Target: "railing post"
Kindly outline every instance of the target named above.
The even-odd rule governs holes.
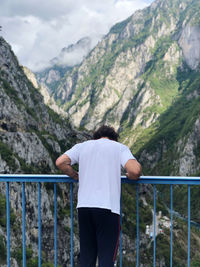
[[[26,205],[25,190],[25,184],[23,181],[22,186],[22,216],[23,232],[23,267],[26,267],[26,224],[25,220],[26,212]]]
[[[173,265],[173,186],[171,183],[170,187],[171,195],[171,231],[170,246],[170,267],[174,266]]]
[[[10,201],[9,186],[9,182],[6,182],[6,196],[7,212],[7,266],[10,267]]]
[[[71,214],[71,267],[73,267],[73,183],[70,183],[70,198]]]
[[[38,262],[38,266],[41,267],[41,184],[42,183],[38,182],[38,247],[39,251],[38,255],[39,253]]]
[[[190,267],[190,185],[188,185],[188,267]]]
[[[156,188],[154,183],[154,192],[153,190],[154,194],[154,242],[153,257],[153,266],[155,267],[156,265]]]
[[[137,184],[137,267],[139,267],[139,184]]]
[[[120,205],[120,267],[122,267],[122,188],[121,190]]]
[[[55,262],[54,266],[57,267],[57,196],[56,183],[54,183],[54,254],[55,252],[54,256],[54,260]]]

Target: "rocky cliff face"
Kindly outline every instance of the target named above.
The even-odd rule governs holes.
[[[183,52],[184,58],[186,62],[191,69],[197,69],[198,65],[199,67],[200,59],[200,27],[198,26],[186,25],[188,26],[184,27],[179,40],[179,43],[181,47]]]
[[[26,67],[23,66],[23,70],[28,79],[29,79],[35,88],[40,92],[43,97],[43,100],[45,104],[57,113],[62,116],[66,118],[67,116],[66,112],[63,111],[56,103],[54,99],[50,94],[45,83],[39,84],[38,83],[35,74],[30,70]],[[51,70],[52,72],[54,71],[52,70]],[[60,77],[59,78],[60,80]]]
[[[200,94],[199,89],[199,71],[196,70],[192,72],[194,78],[189,81],[189,85],[182,96],[178,99],[166,114],[161,115],[157,123],[149,127],[154,134],[138,153],[140,160],[144,165],[146,170],[150,173],[156,175],[180,175],[182,176],[199,175],[200,171],[199,136],[200,119],[199,115],[200,110],[199,105]],[[143,136],[144,137],[149,132],[145,132]],[[185,80],[182,85],[185,86]]]
[[[73,130],[67,120],[63,120],[55,113],[44,104],[42,96],[27,78],[18,63],[8,44],[1,38],[0,47],[0,70],[1,68],[0,85],[1,102],[0,109],[0,134],[1,142],[7,147],[8,151],[13,151],[12,157],[14,162],[19,165],[19,172],[23,170],[18,160],[23,160],[26,165],[35,165],[46,168],[51,172],[55,172],[55,166],[53,161],[56,155],[61,152],[63,144],[67,147],[67,142],[69,146],[69,138],[72,142],[74,136],[74,141],[76,140],[78,133]],[[38,153],[34,153],[33,148],[34,146]],[[7,164],[7,169],[12,167]],[[13,172],[10,168],[8,172]]]
[[[85,140],[89,137],[87,134],[81,133],[74,130],[66,119],[60,117],[44,103],[43,98],[39,91],[33,85],[38,86],[32,75],[32,84],[28,79],[18,62],[9,45],[0,36],[0,173],[41,173],[48,174],[57,172],[55,165],[55,158],[75,143]],[[22,229],[21,228],[22,209],[21,186],[19,183],[10,183],[11,227],[11,251],[12,255],[11,266],[20,266]],[[26,245],[32,260],[37,257],[37,241],[38,237],[37,214],[38,193],[36,184],[26,184]],[[48,242],[51,240],[53,231],[53,192],[51,187],[44,185],[42,187],[42,206],[41,204],[43,236],[42,239],[43,260],[47,262],[53,262],[54,249],[53,242]],[[66,227],[70,227],[70,220],[67,216],[63,219],[63,212],[69,204],[69,188],[65,185],[58,185],[58,215],[58,262],[64,266],[67,266],[70,256],[69,250],[70,236],[66,234],[63,238]],[[1,247],[5,249],[6,239],[5,217],[6,212],[5,207],[5,183],[0,184],[1,219],[0,223],[1,241]],[[78,242],[76,236],[74,236],[75,248],[76,257],[78,253]],[[3,265],[3,258],[1,253],[0,261]],[[65,251],[60,248],[66,247]]]

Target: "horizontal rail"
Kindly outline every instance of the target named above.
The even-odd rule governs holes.
[[[137,184],[177,184],[196,185],[200,185],[200,177],[190,177],[168,176],[141,176],[139,180],[131,180],[127,178],[123,175],[121,178],[122,183]],[[38,175],[18,174],[0,174],[0,182],[51,182],[55,183],[60,182],[65,182],[69,183],[73,182],[77,182],[79,181],[73,179],[68,176],[64,175]]]

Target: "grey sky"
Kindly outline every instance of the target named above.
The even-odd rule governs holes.
[[[129,16],[133,14],[135,10],[144,8],[154,0],[47,0],[1,0],[0,17],[0,24],[2,27],[2,35],[11,45],[21,64],[25,65],[34,71],[46,66],[47,62],[59,54],[60,50],[64,47],[76,42],[83,37],[88,36],[92,39],[92,47],[98,42],[103,35],[105,35],[114,24],[125,19]]]

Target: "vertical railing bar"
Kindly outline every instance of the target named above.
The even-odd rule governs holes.
[[[139,267],[139,184],[137,184],[137,267]]]
[[[153,193],[154,191],[154,219],[153,217],[154,223],[154,236],[153,234],[154,238],[154,242],[153,257],[153,266],[155,267],[156,265],[156,195],[155,190],[156,192],[155,188],[156,190],[155,183],[154,185],[153,189],[154,187]]]
[[[190,267],[190,185],[188,185],[188,267]]]
[[[41,267],[41,184],[42,183],[38,182],[38,245],[39,253],[38,262],[38,266]]]
[[[70,183],[70,198],[71,214],[71,267],[73,267],[73,183]]]
[[[171,231],[170,246],[170,267],[172,267],[173,261],[173,186],[171,183],[170,187],[171,197]]]
[[[120,248],[119,246],[120,250],[120,267],[122,267],[122,188],[121,190],[120,205]]]
[[[6,197],[7,213],[7,266],[10,267],[10,201],[9,186],[9,182],[6,182]]]
[[[26,224],[25,220],[26,212],[26,205],[25,190],[25,184],[23,181],[22,186],[22,218],[23,234],[23,267],[26,267],[26,227],[25,223]]]
[[[54,257],[54,262],[55,262],[54,266],[57,267],[57,192],[56,183],[54,183],[54,254],[55,252]]]

